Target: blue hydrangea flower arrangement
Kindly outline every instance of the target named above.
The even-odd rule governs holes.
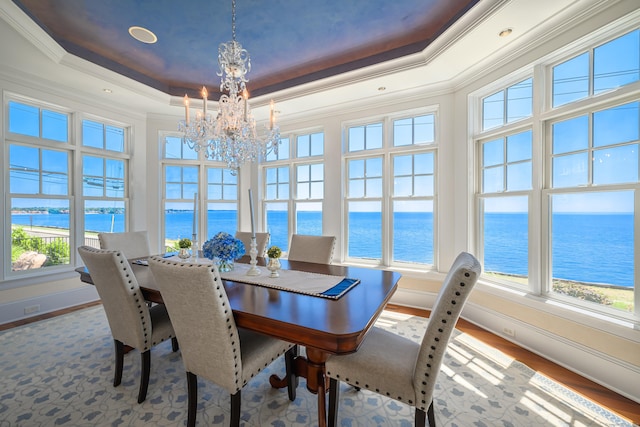
[[[245,248],[243,242],[237,239],[231,235],[225,232],[219,232],[212,238],[206,241],[203,245],[203,255],[207,258],[212,259],[217,258],[226,261],[232,261],[235,259],[239,258],[245,254]]]

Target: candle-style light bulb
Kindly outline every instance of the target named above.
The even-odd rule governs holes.
[[[270,102],[270,130],[272,130],[274,126],[275,122],[274,111],[274,102],[272,99]]]
[[[244,119],[245,123],[247,120],[247,113],[248,115],[247,109],[248,111],[247,104],[249,95],[247,89],[245,88],[242,93],[244,101]]]
[[[206,119],[207,109],[207,102],[208,92],[205,86],[203,86],[202,89],[201,93],[203,98],[203,114],[205,119]]]
[[[189,99],[187,95],[185,94],[184,98],[185,114],[185,123],[188,124],[189,122]]]

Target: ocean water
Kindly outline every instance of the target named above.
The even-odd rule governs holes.
[[[634,287],[633,214],[557,214],[553,216],[552,244],[553,277],[564,279],[629,287]],[[527,228],[526,214],[486,214],[486,222],[484,271],[504,272],[526,276],[528,267]],[[394,256],[395,260],[433,264],[433,221],[431,213],[397,213],[394,219]],[[367,258],[381,258],[382,224],[380,213],[349,213],[350,241],[348,250],[351,256]],[[166,215],[166,239],[192,237],[192,214],[188,212],[171,212]],[[25,214],[12,214],[12,224],[69,228],[69,214],[30,215]],[[124,231],[123,215],[91,214],[85,216],[85,229],[96,232]],[[288,248],[287,217],[286,212],[269,212],[268,220],[271,243],[284,249]],[[209,238],[219,231],[224,231],[234,234],[238,226],[234,211],[208,211]],[[314,212],[300,212],[298,218],[298,233],[321,235],[321,214]]]

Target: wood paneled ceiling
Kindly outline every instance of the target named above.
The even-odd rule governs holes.
[[[250,52],[252,69],[249,74],[251,97],[262,95],[415,53],[421,51],[480,0],[332,0],[314,1],[292,0],[236,0],[236,39]],[[119,0],[97,1],[61,0],[12,0],[67,52],[171,95],[197,96],[202,85],[206,85],[215,100],[219,86],[217,56],[218,44],[231,40],[231,0],[192,0],[181,2],[166,0]],[[128,31],[131,26],[145,27],[158,37],[156,44],[146,44],[132,38]]]

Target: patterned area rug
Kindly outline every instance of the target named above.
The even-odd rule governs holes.
[[[112,387],[113,367],[113,350],[112,339],[103,309],[98,306],[0,333],[0,426],[179,426],[186,425],[187,396],[185,375],[179,352],[173,354],[169,341],[152,349],[151,376],[147,400],[137,405],[140,354],[136,351],[126,355],[122,384],[116,388]],[[634,426],[614,414],[463,333],[457,333],[449,348],[435,394],[435,413],[438,426],[452,427],[485,426],[519,427],[540,426]],[[273,390],[267,379],[273,373],[281,375],[285,372],[282,358],[249,383],[242,392],[242,424],[246,426],[317,426],[316,396],[308,392],[302,378],[295,402],[288,401],[286,390]],[[339,426],[413,426],[413,408],[368,391],[358,391],[342,383],[339,419]],[[197,418],[199,426],[228,426],[230,401],[227,392],[203,380],[199,380],[199,404]],[[420,317],[384,312],[377,325],[419,341],[427,321]]]

